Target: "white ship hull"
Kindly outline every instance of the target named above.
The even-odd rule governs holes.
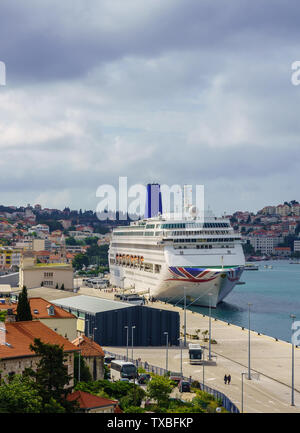
[[[223,249],[206,251],[193,249],[177,250],[169,246],[162,247],[158,250],[139,250],[136,245],[131,248],[127,245],[126,252],[135,254],[142,251],[147,261],[161,264],[161,269],[159,273],[150,272],[133,265],[128,266],[110,265],[110,281],[112,285],[126,289],[131,289],[136,293],[147,294],[161,300],[173,303],[183,303],[185,293],[187,305],[193,302],[193,305],[216,307],[233,289],[240,278],[244,267],[244,257],[241,245],[237,245],[233,251]],[[110,247],[110,254],[114,254],[114,248]]]

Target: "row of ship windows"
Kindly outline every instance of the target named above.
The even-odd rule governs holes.
[[[175,243],[184,243],[197,242],[204,243],[202,242],[213,243],[211,242],[224,243],[233,242],[236,240],[240,240],[240,238],[221,238],[203,239],[199,239],[187,238],[185,239],[169,239],[169,241],[173,241]]]
[[[116,255],[116,259],[112,258],[110,258],[110,264],[116,264],[120,266],[132,268],[137,268],[144,271],[149,272],[159,273],[161,270],[161,265],[144,262],[142,257],[142,259],[136,256],[122,255],[118,255],[118,258]]]
[[[151,231],[142,232],[136,231],[128,231],[126,232],[114,232],[114,235],[119,236],[162,236],[160,235],[169,236],[176,236],[207,235],[217,235],[224,234],[222,235],[227,235],[230,233],[227,231],[217,231],[219,232],[211,231],[173,231],[169,232],[155,231],[157,232]]]
[[[211,245],[213,244],[207,245],[207,244],[205,245],[194,245],[184,246],[182,245],[174,246],[175,249],[192,249],[190,248],[203,249],[220,248],[225,248],[229,249],[230,248],[234,248],[234,244],[225,244],[221,245],[217,244]]]
[[[218,228],[229,227],[228,223],[179,223],[175,224],[161,224],[161,228],[169,229],[176,228]],[[148,225],[145,227],[148,228]]]

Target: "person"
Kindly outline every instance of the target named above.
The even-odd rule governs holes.
[[[224,379],[224,383],[227,384],[227,382],[228,378],[226,374],[225,373]]]
[[[231,375],[229,374],[227,378],[228,384],[230,384],[231,380]]]

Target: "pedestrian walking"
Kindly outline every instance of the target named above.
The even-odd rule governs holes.
[[[230,384],[231,380],[231,375],[229,374],[227,378],[228,384]]]
[[[224,379],[224,383],[227,384],[227,382],[228,378],[226,374],[225,373]]]

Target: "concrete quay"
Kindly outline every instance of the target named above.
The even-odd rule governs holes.
[[[244,412],[261,413],[300,413],[300,373],[300,348],[295,348],[295,389],[294,396],[295,406],[291,406],[291,344],[265,335],[260,335],[256,332],[250,330],[251,352],[251,373],[259,373],[253,375],[251,380],[247,380],[247,374],[243,375],[244,389]],[[205,383],[210,386],[224,393],[241,409],[242,373],[248,373],[248,330],[219,320],[211,319],[212,337],[218,344],[211,344],[211,353],[216,356],[216,365],[205,365],[204,369]],[[163,346],[159,348],[149,347],[135,347],[134,352],[134,357],[160,367],[166,367],[166,350]],[[187,310],[186,315],[188,334],[195,334],[196,329],[200,329],[199,337],[202,337],[201,332],[209,329],[209,317]],[[183,374],[194,378],[202,382],[203,374],[203,366],[189,365],[188,358],[188,352],[186,348],[183,352]],[[180,348],[169,348],[169,355],[168,364],[169,370],[180,371]],[[146,305],[156,308],[178,311],[180,315],[181,333],[184,320],[184,311],[181,307],[157,301]],[[80,293],[89,291],[89,294],[113,298],[114,293],[101,291],[94,289],[81,288]],[[125,355],[126,348],[110,348],[105,349]],[[224,374],[230,374],[232,379],[230,385],[224,385]],[[208,354],[208,344],[198,340],[187,340],[187,342],[193,341],[207,346],[206,358]]]
[[[260,376],[254,375],[251,381],[244,374],[244,412],[261,413],[300,413],[300,348],[295,348],[295,406],[291,406],[291,344],[251,331],[250,335],[251,341],[251,372],[258,372]],[[218,342],[211,345],[212,354],[216,356],[216,365],[205,365],[204,369],[205,377],[205,384],[224,393],[241,409],[241,400],[242,378],[241,373],[248,373],[248,330],[219,320],[211,318],[212,338]],[[153,365],[166,368],[166,347],[134,347],[134,357]],[[202,337],[201,332],[209,329],[209,317],[187,310],[186,314],[187,320],[187,334],[195,334],[195,330],[200,329],[199,337]],[[190,365],[188,359],[188,349],[183,349],[183,374],[194,378],[202,382],[204,368],[200,365]],[[115,293],[110,290],[81,287],[76,295],[86,295],[112,299]],[[180,372],[180,349],[176,347],[169,347],[168,368],[173,371]],[[180,315],[181,329],[184,322],[184,311],[181,307],[157,301],[157,302],[145,304],[155,308],[178,311]],[[115,353],[126,355],[126,347],[105,347],[103,348]],[[225,374],[230,374],[232,379],[230,385],[225,385],[223,379]],[[186,340],[191,341],[207,345],[201,340]],[[128,353],[131,357],[131,346]],[[75,296],[74,292],[68,295]],[[65,291],[64,296],[68,296]]]

